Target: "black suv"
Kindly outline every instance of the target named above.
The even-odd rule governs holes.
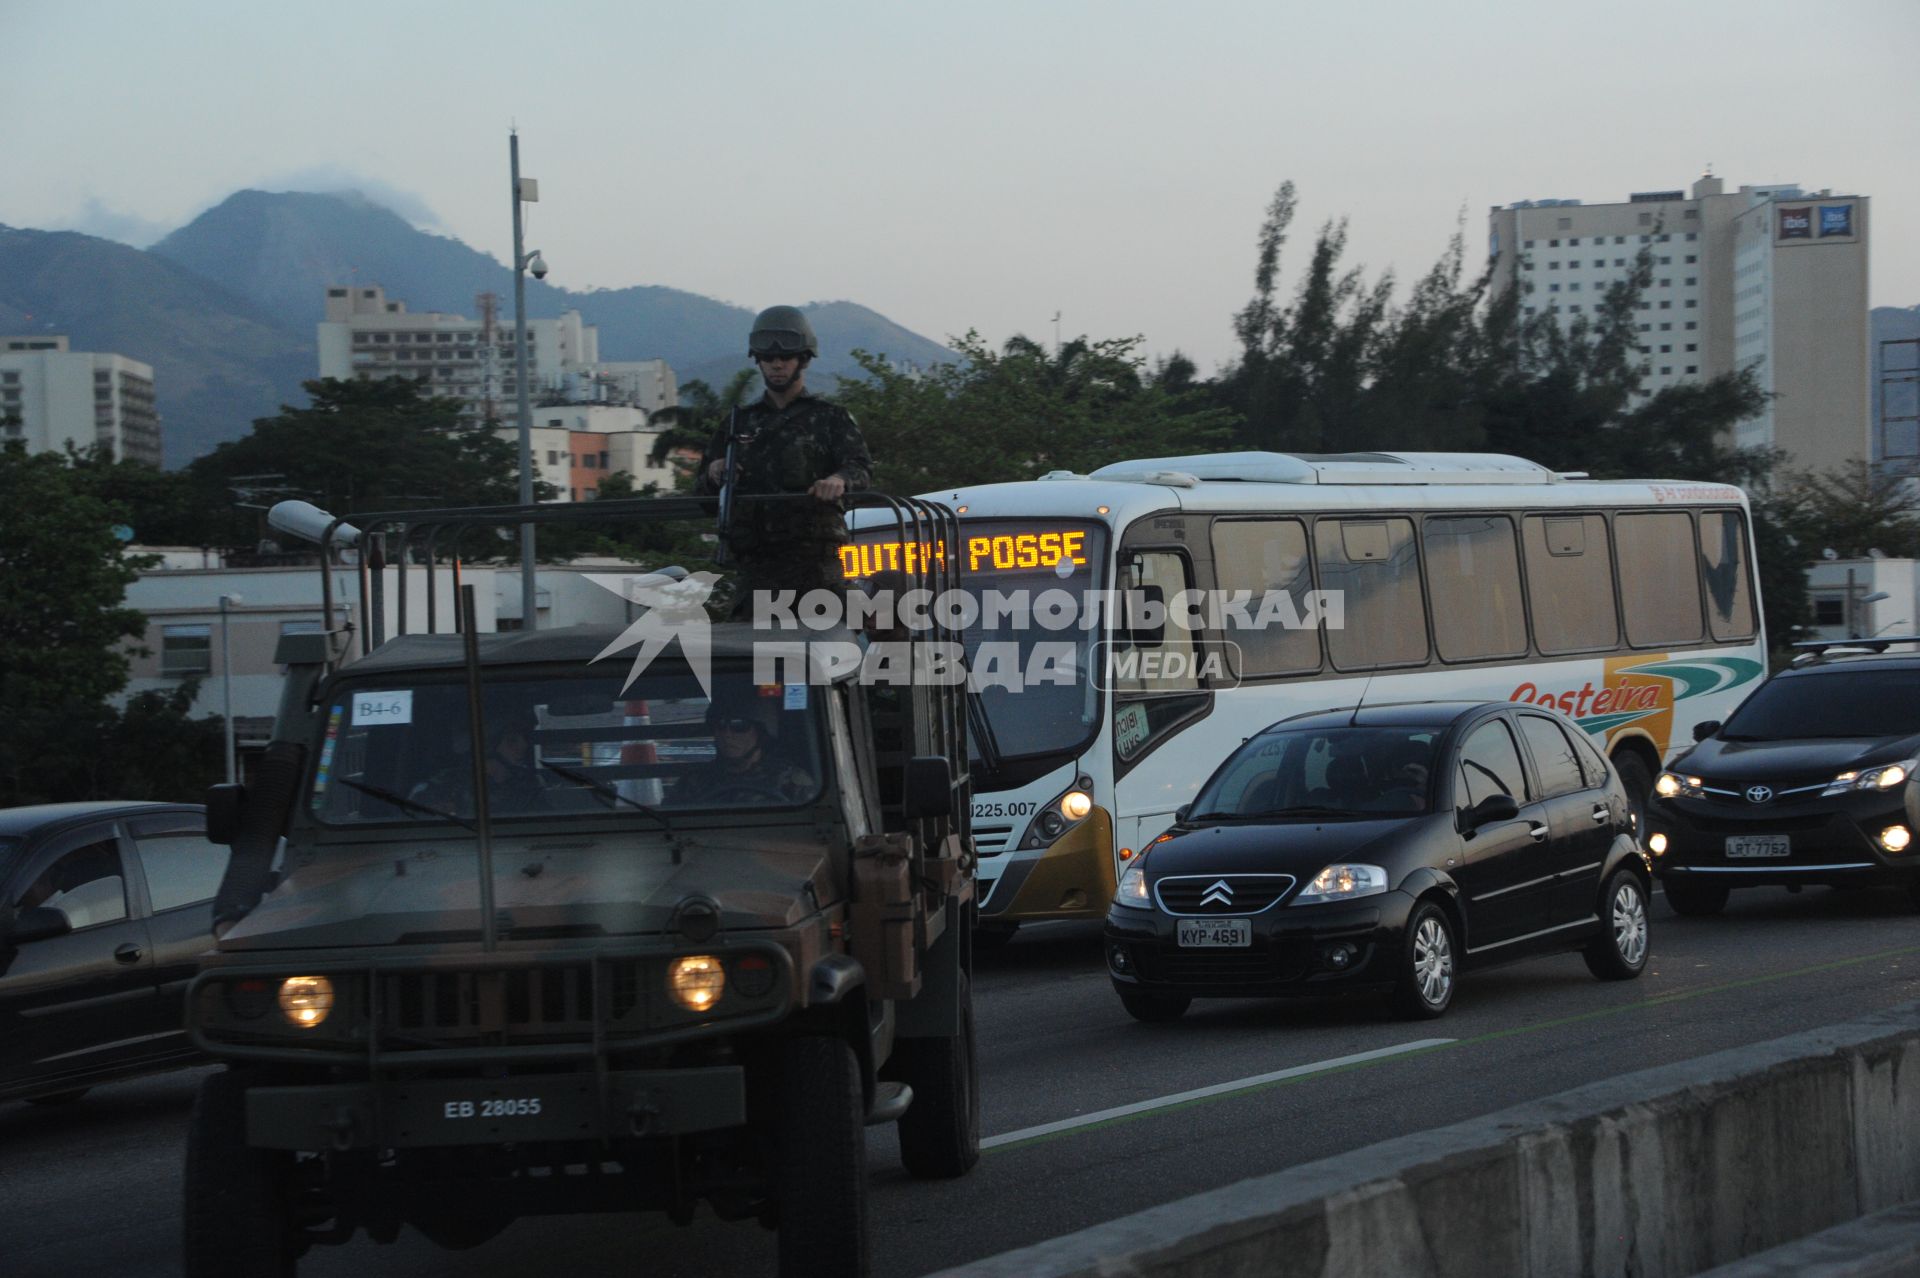
[[[1911,845],[1920,821],[1920,787],[1913,778],[1920,763],[1920,655],[1888,655],[1848,648],[1812,653],[1764,683],[1725,723],[1703,722],[1693,730],[1697,744],[1659,776],[1648,808],[1646,842],[1670,903],[1679,914],[1706,915],[1722,910],[1732,887],[1817,884],[1866,886],[1904,884],[1920,907],[1920,850]]]

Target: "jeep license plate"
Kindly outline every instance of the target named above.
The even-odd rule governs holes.
[[[1177,944],[1183,948],[1206,947],[1249,948],[1252,940],[1250,919],[1182,919],[1177,921]]]
[[[1728,859],[1753,859],[1784,858],[1790,855],[1790,837],[1785,835],[1748,836],[1731,836],[1726,839],[1725,852]]]

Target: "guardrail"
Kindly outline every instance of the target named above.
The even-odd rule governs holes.
[[[1920,1199],[1920,1002],[1864,1019],[1612,1079],[1452,1126],[1408,1136],[1181,1200],[1029,1247],[944,1271],[936,1278],[1220,1278],[1616,1274],[1679,1278],[1781,1246],[1849,1221]]]

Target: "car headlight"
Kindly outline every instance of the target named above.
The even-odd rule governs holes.
[[[1383,868],[1373,865],[1337,863],[1325,866],[1294,899],[1295,904],[1348,900],[1383,893],[1388,890],[1387,875]]]
[[[278,993],[278,1002],[283,1014],[290,1023],[300,1028],[313,1028],[325,1021],[331,1012],[334,1000],[334,989],[331,981],[326,976],[293,976],[282,980]]]
[[[1660,774],[1655,783],[1654,790],[1657,795],[1664,798],[1687,797],[1697,797],[1703,792],[1704,778],[1666,771]]]
[[[1908,760],[1861,770],[1844,772],[1835,777],[1823,792],[1823,797],[1854,791],[1887,790],[1903,785],[1913,774],[1920,760]]]
[[[1152,902],[1149,895],[1142,863],[1137,862],[1128,868],[1120,880],[1115,897],[1116,903],[1135,908],[1152,908]]]

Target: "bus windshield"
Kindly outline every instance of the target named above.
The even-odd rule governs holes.
[[[941,546],[928,552],[937,557],[957,556],[971,604],[957,615],[967,618],[963,641],[991,741],[983,744],[978,726],[971,736],[975,764],[1078,754],[1100,722],[1100,691],[1089,675],[1091,650],[1101,624],[1095,593],[1102,585],[1107,530],[1099,523],[1052,519],[962,520],[959,547]],[[894,528],[862,529],[842,554],[847,577],[873,590],[906,565],[918,566],[918,547],[903,546]]]

